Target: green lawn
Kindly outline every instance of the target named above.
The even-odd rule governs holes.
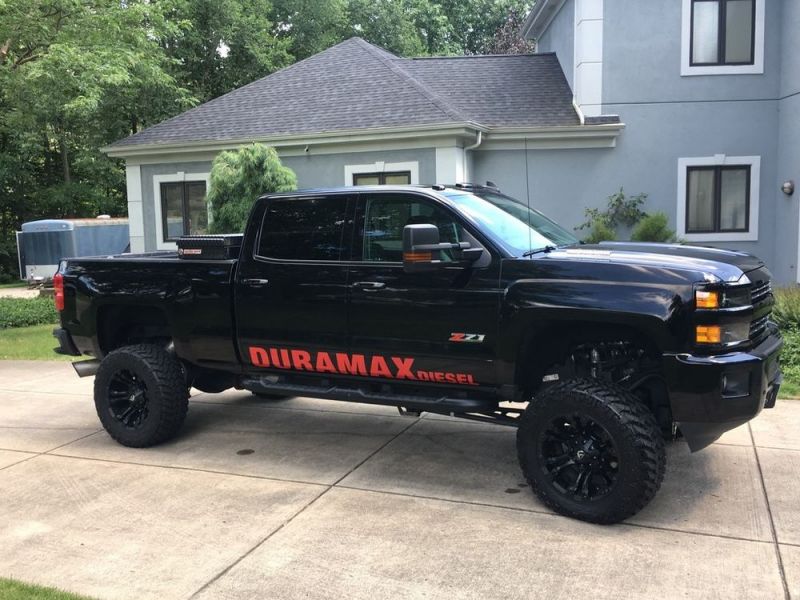
[[[0,600],[90,600],[85,596],[81,596],[61,591],[56,589],[26,584],[17,581],[4,578],[0,578]]]
[[[52,334],[55,325],[50,324],[25,327],[0,329],[0,359],[37,360],[76,360],[76,357],[65,356],[56,353],[52,350],[59,344]]]
[[[27,287],[27,282],[23,281],[15,281],[13,282],[0,284],[0,289],[12,288],[23,287]]]

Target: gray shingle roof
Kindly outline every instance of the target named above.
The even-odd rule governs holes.
[[[112,149],[141,145],[260,139],[273,136],[322,133],[349,130],[474,122],[487,127],[579,125],[579,120],[572,104],[572,94],[555,56],[551,54],[515,56],[486,56],[418,59],[401,59],[359,38],[352,38],[333,47],[113,144]]]

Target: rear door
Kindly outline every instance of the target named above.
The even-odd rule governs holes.
[[[247,370],[273,370],[315,371],[317,355],[347,350],[347,262],[343,259],[350,255],[349,243],[352,238],[353,198],[347,194],[272,198],[263,202],[253,215],[244,242],[243,249],[235,284],[235,309],[238,346]]]
[[[402,373],[406,383],[429,382],[458,386],[492,385],[496,383],[495,361],[500,293],[499,284],[499,260],[450,207],[422,194],[395,192],[367,192],[359,194],[353,245],[354,254],[349,276],[350,300],[349,315],[352,354],[382,355],[389,366],[389,377],[396,378]],[[402,262],[402,230],[405,225],[428,223],[439,226],[441,242],[469,241],[471,245],[483,245],[486,256],[478,265],[466,268],[453,265],[429,273],[405,273]],[[442,252],[442,260],[454,261],[453,254]],[[386,378],[386,373],[379,370],[371,375]]]

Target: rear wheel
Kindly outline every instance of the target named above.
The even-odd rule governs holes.
[[[165,441],[177,434],[185,418],[188,408],[188,388],[180,362],[170,353],[156,345],[141,344],[123,347],[110,353],[103,359],[96,376],[94,386],[95,407],[102,424],[111,437],[125,446],[138,447],[148,447]]]
[[[665,451],[663,438],[654,417],[635,395],[619,386],[593,380],[572,380],[551,387],[532,400],[521,418],[517,436],[518,455],[522,469],[532,489],[547,506],[564,515],[596,523],[615,523],[634,515],[652,499],[661,485],[665,469]]]

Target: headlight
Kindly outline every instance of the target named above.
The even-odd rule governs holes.
[[[721,325],[697,325],[695,340],[698,345],[732,345],[744,342],[749,339],[749,334],[750,326],[749,322],[740,322]]]

